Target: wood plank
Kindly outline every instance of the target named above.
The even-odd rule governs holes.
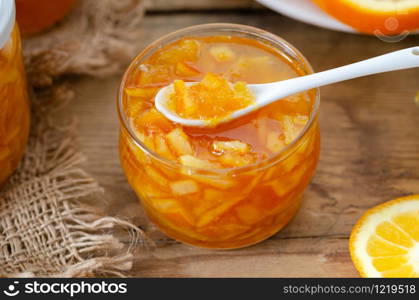
[[[193,11],[200,10],[225,10],[258,8],[261,9],[263,7],[253,0],[201,0],[197,1],[185,0],[146,0],[146,6],[148,11],[160,11],[187,10]]]
[[[85,169],[96,177],[106,190],[110,214],[131,218],[157,241],[157,249],[146,257],[139,255],[135,270],[137,276],[251,276],[255,277],[278,276],[357,276],[349,259],[347,239],[354,224],[366,209],[391,198],[419,192],[419,159],[419,132],[417,126],[419,119],[419,110],[412,102],[419,86],[419,71],[416,69],[397,73],[389,73],[339,84],[322,89],[322,104],[320,118],[322,134],[322,154],[317,173],[305,196],[304,203],[297,217],[280,233],[269,240],[256,246],[235,251],[221,252],[196,249],[175,242],[161,234],[145,217],[136,197],[126,181],[119,164],[118,153],[118,120],[116,111],[115,98],[121,76],[102,79],[84,78],[73,82],[78,96],[65,114],[75,114],[79,119],[81,150],[90,158],[85,164]],[[219,14],[203,13],[147,16],[138,32],[138,48],[168,32],[187,26],[209,22],[225,22],[244,23],[266,29],[288,40],[306,55],[317,71],[418,44],[419,36],[411,36],[401,42],[394,44],[385,43],[374,37],[337,33],[306,25],[267,11],[255,11],[246,15],[234,12]]]
[[[274,277],[324,277],[328,276],[341,277],[358,277],[357,272],[351,263],[347,250],[347,244],[346,239],[325,239],[319,238],[297,239],[284,239],[274,238],[266,242],[249,248],[232,251],[217,251],[201,250],[177,244],[162,248],[154,254],[138,259],[134,266],[135,276],[144,277]]]

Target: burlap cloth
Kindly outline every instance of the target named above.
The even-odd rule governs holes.
[[[129,244],[120,242],[114,234],[123,230],[130,235],[132,244],[149,243],[142,231],[128,221],[106,215],[92,204],[102,198],[104,192],[95,180],[78,166],[84,158],[77,148],[75,123],[71,121],[56,123],[53,113],[69,103],[74,95],[73,91],[63,84],[63,74],[86,74],[94,76],[106,76],[120,71],[138,50],[135,46],[135,30],[140,24],[143,14],[142,0],[80,0],[71,14],[60,24],[53,29],[39,36],[24,40],[24,54],[32,95],[33,112],[31,134],[26,154],[17,171],[0,194],[0,275],[11,277],[19,276],[66,277],[105,276],[125,276],[132,266],[133,255]]]

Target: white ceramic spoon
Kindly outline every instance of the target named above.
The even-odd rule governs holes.
[[[227,117],[216,121],[216,123],[203,120],[191,119],[186,119],[179,116],[167,107],[167,101],[173,92],[173,84],[162,88],[157,94],[155,98],[155,105],[158,110],[169,119],[174,122],[190,127],[212,127],[217,124],[230,121],[243,116],[288,96],[311,89],[331,84],[369,75],[412,68],[419,67],[419,46],[394,52],[352,64],[322,72],[277,82],[262,84],[249,84],[248,87],[255,97],[255,103],[249,106],[234,112]],[[196,82],[185,83],[189,86],[196,84]]]

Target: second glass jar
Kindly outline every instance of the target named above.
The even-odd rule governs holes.
[[[0,188],[17,167],[25,149],[29,133],[30,113],[25,75],[22,57],[21,41],[18,28],[14,21],[14,0],[4,0],[0,5],[0,17],[4,20],[10,18],[8,25],[0,29],[0,36],[6,41],[4,45],[0,45]]]

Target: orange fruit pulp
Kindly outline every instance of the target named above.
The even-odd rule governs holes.
[[[201,82],[188,87],[183,80],[174,80],[174,92],[169,95],[169,100],[166,106],[172,111],[183,118],[192,119],[200,119],[216,125],[217,120],[227,118],[235,111],[246,107],[255,103],[255,98],[244,82],[238,82],[233,85],[221,76],[213,73],[207,73]]]

